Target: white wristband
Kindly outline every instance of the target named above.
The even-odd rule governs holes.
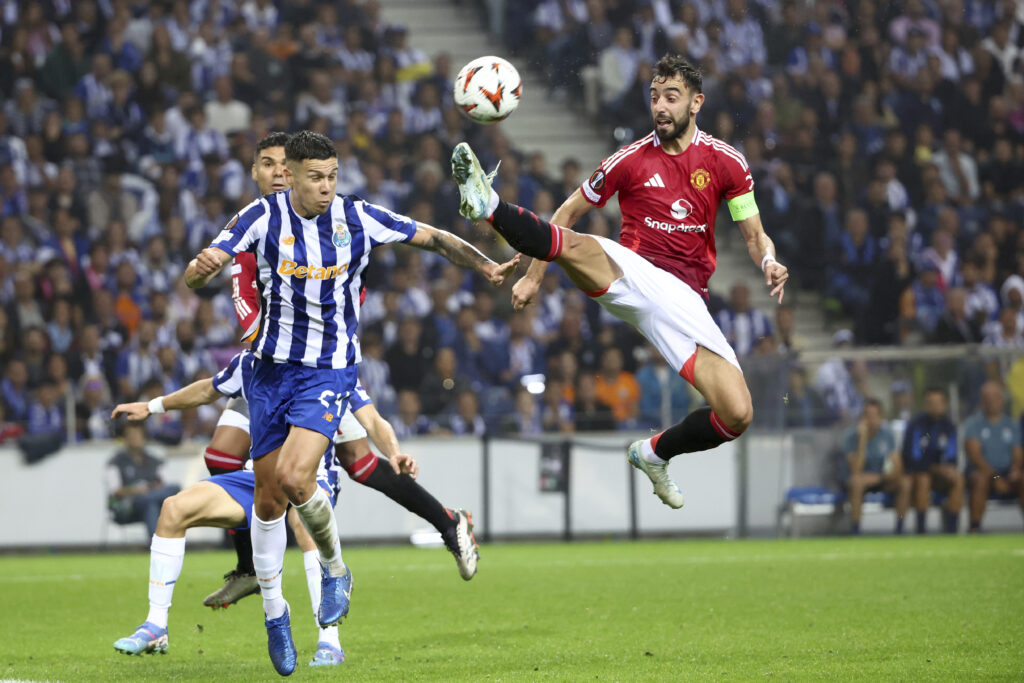
[[[762,260],[761,265],[761,269],[763,273],[766,267],[769,262],[773,263],[777,263],[775,257],[770,253],[766,253]]]
[[[162,414],[166,412],[163,402],[164,398],[162,395],[149,401],[147,405],[148,409],[151,414]]]

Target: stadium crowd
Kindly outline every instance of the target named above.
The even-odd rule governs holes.
[[[337,140],[340,190],[471,237],[490,255],[503,247],[458,217],[458,196],[445,168],[452,145],[468,138],[488,168],[502,159],[496,184],[503,197],[548,217],[589,171],[568,159],[552,174],[542,154],[518,155],[500,129],[470,125],[449,101],[452,66],[446,54],[429,57],[409,45],[407,27],[386,24],[372,1],[79,0],[0,4],[0,440],[22,434],[58,442],[110,437],[112,403],[162,394],[216,371],[239,347],[229,286],[225,280],[195,294],[181,282],[185,265],[257,191],[248,174],[255,143],[270,131],[309,128]],[[764,222],[804,287],[825,290],[856,324],[856,342],[901,344],[965,341],[1024,347],[1024,83],[1020,81],[1021,5],[964,1],[895,3],[891,14],[870,2],[526,0],[507,4],[508,48],[547,66],[555,92],[575,91],[588,64],[598,67],[602,116],[608,124],[636,132],[650,127],[645,105],[652,61],[663,51],[676,48],[703,66],[708,99],[701,124],[744,151],[752,167]],[[644,341],[550,272],[537,305],[513,313],[507,290],[496,290],[427,254],[395,250],[373,257],[362,316],[362,382],[402,438],[417,434],[596,430],[660,426],[663,413],[685,414],[690,394]],[[776,358],[800,348],[792,307],[781,306],[771,318],[751,307],[749,290],[741,284],[710,305],[740,356]],[[855,417],[859,409],[805,388],[811,406],[765,424],[828,424]],[[150,437],[169,443],[212,431],[217,409],[151,420]],[[582,228],[601,235],[614,233],[614,217],[592,211]]]

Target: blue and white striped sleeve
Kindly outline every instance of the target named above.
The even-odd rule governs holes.
[[[354,413],[365,406],[374,404],[372,400],[362,386],[361,382],[358,382],[349,397],[349,408]]]
[[[209,246],[218,248],[233,256],[241,252],[250,250],[257,242],[261,232],[265,233],[267,225],[268,209],[265,201],[258,199],[240,211],[225,227]]]
[[[214,389],[220,393],[228,397],[233,398],[241,395],[243,391],[243,358],[249,351],[244,351],[234,356],[231,360],[228,365],[215,375],[212,380]]]
[[[409,242],[415,234],[417,229],[416,222],[410,218],[393,212],[383,207],[357,199],[353,201],[353,206],[357,216],[370,239],[371,247],[397,242]]]

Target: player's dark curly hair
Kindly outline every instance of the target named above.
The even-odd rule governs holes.
[[[293,134],[288,138],[285,147],[286,161],[302,161],[306,159],[322,160],[334,158],[338,155],[334,145],[329,138],[321,134],[305,130]]]
[[[290,137],[286,132],[271,132],[257,143],[254,154],[254,162],[258,159],[259,153],[265,149],[273,147],[285,147]]]
[[[702,93],[703,76],[699,69],[694,66],[683,57],[669,53],[664,55],[654,66],[653,80],[662,81],[675,77],[681,78],[693,93]]]

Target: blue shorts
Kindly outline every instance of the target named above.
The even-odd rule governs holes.
[[[248,470],[240,470],[210,477],[204,480],[214,483],[224,489],[243,509],[246,517],[246,523],[235,529],[247,529],[251,528],[254,500],[255,477],[253,472]],[[327,494],[331,501],[332,507],[337,503],[337,492],[324,476],[318,476],[317,483]]]
[[[340,369],[310,367],[261,359],[255,359],[252,376],[246,389],[250,412],[251,456],[255,460],[280,447],[284,442],[292,425],[316,431],[332,441],[358,379],[357,366]]]

